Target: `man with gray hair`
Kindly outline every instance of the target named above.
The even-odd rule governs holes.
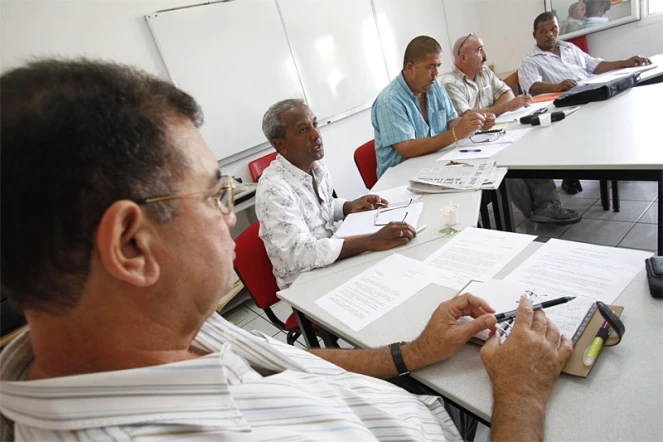
[[[324,150],[317,119],[302,99],[287,99],[270,106],[263,119],[263,131],[266,137],[279,153],[276,159],[263,173],[259,181],[256,197],[256,215],[260,222],[260,234],[272,263],[277,283],[281,289],[288,288],[301,272],[329,265],[336,261],[368,251],[386,250],[406,243],[416,236],[414,229],[405,222],[391,222],[374,234],[351,240],[345,240],[331,237],[337,229],[337,223],[350,213],[375,209],[389,203],[376,195],[367,195],[353,201],[348,201],[333,197],[333,185],[331,176],[323,161]]]

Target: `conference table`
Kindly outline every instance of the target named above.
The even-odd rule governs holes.
[[[618,297],[614,304],[625,306],[622,317],[627,331],[621,344],[605,349],[586,379],[563,374],[558,380],[547,407],[544,437],[549,440],[660,440],[663,428],[660,418],[663,414],[663,318],[660,301],[649,296],[644,268]],[[360,331],[354,332],[315,303],[317,299],[375,264],[379,259],[350,260],[353,264],[341,269],[315,269],[306,281],[298,279],[290,288],[279,293],[279,297],[292,306],[299,314],[359,348],[376,348],[398,341],[415,339],[420,333],[438,304],[451,298],[456,294],[456,290],[431,284]],[[492,400],[491,384],[479,356],[479,346],[468,343],[456,354],[449,359],[411,373],[411,377],[489,425],[491,420]],[[423,260],[451,238],[437,238],[397,252],[414,259]],[[495,276],[500,280],[543,245],[534,241]]]

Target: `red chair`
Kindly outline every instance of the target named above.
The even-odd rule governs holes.
[[[375,185],[378,180],[377,173],[377,163],[374,140],[370,140],[358,148],[356,150],[354,154],[354,160],[364,183],[367,189],[371,189]]]
[[[250,162],[248,166],[251,175],[254,182],[257,183],[264,170],[267,168],[276,157],[278,152],[274,152],[269,154]]]

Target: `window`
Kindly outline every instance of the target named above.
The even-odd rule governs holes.
[[[648,6],[647,15],[650,16],[656,14],[663,13],[663,0],[648,0],[647,5]]]

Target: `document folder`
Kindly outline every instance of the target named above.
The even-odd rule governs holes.
[[[637,79],[640,73],[635,73],[606,81],[605,83],[596,83],[577,86],[564,93],[552,102],[557,107],[563,107],[582,104],[597,101],[604,101],[616,95],[637,85]]]

